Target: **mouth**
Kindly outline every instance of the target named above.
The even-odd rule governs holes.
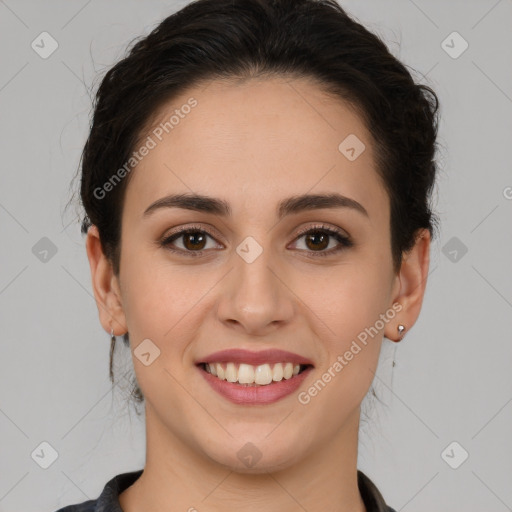
[[[239,348],[233,348],[219,351],[199,358],[194,362],[198,370],[212,389],[225,399],[239,405],[247,406],[262,405],[269,405],[292,395],[297,391],[314,368],[313,361],[297,353],[278,349],[267,348],[256,352]]]
[[[257,387],[274,385],[280,382],[290,380],[314,367],[312,364],[295,364],[291,361],[271,363],[266,363],[255,365],[244,363],[221,361],[223,362],[201,362],[196,365],[203,371],[214,377],[220,381],[225,381],[245,387]]]

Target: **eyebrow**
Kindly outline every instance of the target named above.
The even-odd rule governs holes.
[[[337,193],[329,194],[306,194],[289,197],[281,201],[277,206],[276,213],[279,220],[288,215],[295,214],[308,210],[324,209],[329,208],[348,208],[358,212],[369,218],[368,212],[360,203],[355,200]],[[143,213],[143,217],[147,217],[154,212],[163,208],[179,208],[213,214],[224,217],[228,217],[232,216],[232,211],[229,203],[224,200],[199,194],[189,194],[183,194],[169,195],[161,198],[152,203]]]

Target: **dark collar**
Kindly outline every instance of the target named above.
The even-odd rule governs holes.
[[[123,512],[119,502],[119,496],[122,492],[133,484],[141,475],[144,470],[139,470],[117,475],[110,480],[105,486],[101,494],[97,500],[90,500],[80,504],[67,506],[55,512]],[[358,470],[357,474],[358,478],[358,485],[360,493],[366,508],[366,512],[395,512],[393,509],[387,506],[381,494],[377,488],[369,478],[365,474]]]

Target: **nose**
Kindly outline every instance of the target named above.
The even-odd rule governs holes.
[[[220,321],[244,333],[256,336],[263,336],[290,322],[296,309],[294,303],[294,295],[290,288],[285,270],[270,255],[271,250],[263,250],[255,260],[251,262],[235,253],[233,258],[234,268],[226,277],[219,299],[217,313]]]

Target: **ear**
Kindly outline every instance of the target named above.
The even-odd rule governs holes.
[[[402,324],[406,327],[405,334],[410,331],[419,316],[426,286],[430,260],[430,243],[431,239],[429,229],[420,229],[416,235],[416,241],[414,247],[408,252],[403,254],[403,259],[400,270],[397,276],[393,292],[393,299],[392,303],[398,303],[403,307],[397,314],[394,322],[389,322],[385,330],[385,336],[394,341],[398,341],[402,338],[398,335],[397,325]]]
[[[100,321],[104,329],[110,334],[112,328],[116,336],[121,335],[127,332],[125,315],[122,306],[120,289],[118,278],[114,275],[111,263],[104,255],[97,227],[93,224],[88,230],[86,242],[86,248],[90,266],[94,294],[99,314]]]

